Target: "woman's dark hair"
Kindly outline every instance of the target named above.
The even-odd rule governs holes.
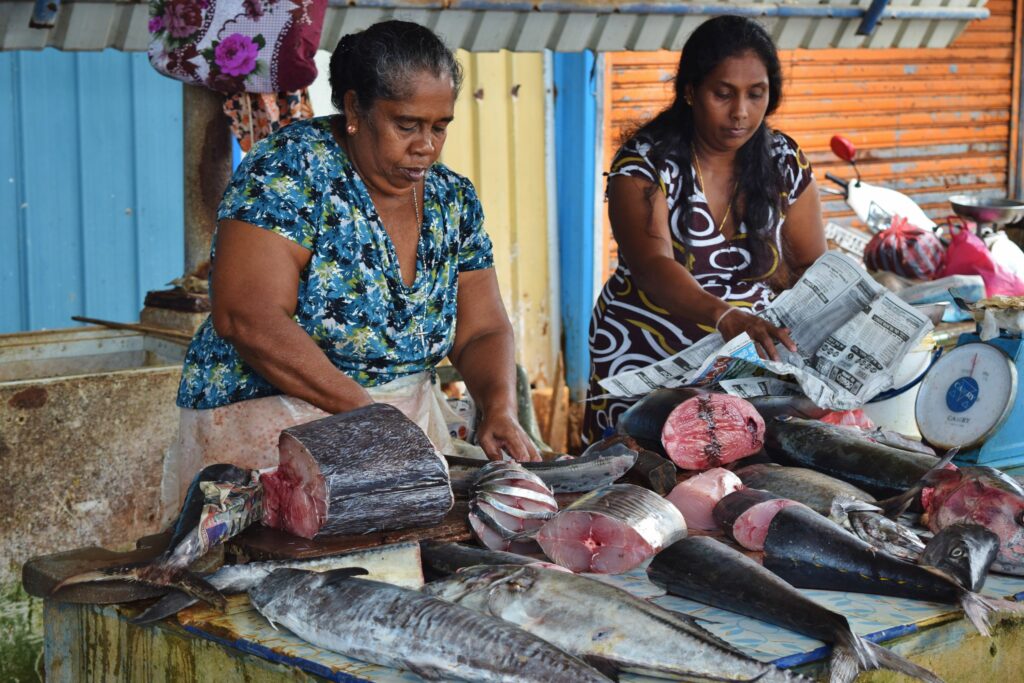
[[[339,41],[331,57],[330,70],[331,99],[336,109],[344,116],[344,96],[349,90],[354,91],[360,111],[367,112],[378,99],[401,100],[412,92],[414,76],[422,72],[428,72],[439,78],[451,77],[456,97],[462,84],[462,69],[453,54],[435,34],[425,27],[410,22],[391,20],[375,24],[359,32],[345,35]]]
[[[781,67],[776,47],[766,30],[758,22],[745,17],[726,15],[713,18],[700,25],[689,37],[683,48],[674,85],[675,97],[670,106],[630,135],[643,134],[652,141],[651,159],[658,167],[670,156],[678,161],[683,174],[685,197],[692,196],[694,181],[690,173],[692,159],[691,146],[694,135],[693,109],[686,102],[685,93],[688,85],[695,91],[713,69],[726,59],[752,50],[766,66],[769,84],[769,98],[766,117],[778,109],[782,95]],[[738,175],[738,194],[743,197],[743,220],[761,248],[750,249],[756,265],[771,240],[770,217],[780,215],[783,180],[771,154],[771,134],[763,120],[754,135],[739,149],[735,162]]]

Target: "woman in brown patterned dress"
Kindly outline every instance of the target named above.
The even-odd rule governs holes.
[[[754,340],[762,357],[777,359],[776,342],[796,350],[787,332],[754,314],[765,308],[776,292],[787,287],[826,250],[817,186],[806,158],[791,138],[768,127],[765,119],[777,109],[782,93],[781,69],[776,49],[768,34],[755,20],[723,15],[699,25],[684,46],[675,82],[675,99],[669,107],[639,129],[619,149],[608,175],[607,196],[612,230],[619,247],[619,265],[600,293],[590,325],[591,377],[583,429],[586,444],[607,434],[631,401],[603,398],[599,380],[663,360],[716,330],[727,340],[745,332]]]

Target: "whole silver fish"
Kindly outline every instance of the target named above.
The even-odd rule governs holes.
[[[418,567],[414,571],[405,564],[398,565],[387,561],[387,555],[376,548],[305,560],[251,562],[244,564],[227,565],[204,577],[213,588],[226,595],[246,592],[278,569],[297,569],[310,572],[350,569],[350,576],[366,575],[369,567],[374,578],[417,589],[423,584]],[[133,624],[146,624],[169,617],[199,601],[195,596],[179,591],[172,591],[132,620]]]
[[[606,683],[610,680],[584,662],[536,636],[500,620],[480,614],[423,593],[372,580],[354,579],[333,573],[309,573],[292,569],[277,570],[248,592],[253,606],[273,624],[282,625],[312,645],[375,664],[407,669],[428,680],[459,680],[502,683]]]
[[[424,591],[479,612],[506,620],[589,661],[602,661],[618,670],[662,677],[674,677],[693,680],[781,682],[807,679],[745,655],[685,617],[635,597],[623,590],[583,576],[533,566],[506,565],[472,567],[463,570],[451,578],[427,584]]]
[[[1000,539],[997,534],[978,524],[968,523],[956,523],[938,531],[927,544],[919,559],[919,563],[940,569],[951,575],[962,587],[974,592],[980,591],[984,584],[990,568],[996,559],[1000,546]]]
[[[578,458],[525,464],[526,469],[540,477],[555,493],[576,492],[588,492],[612,483],[626,474],[636,462],[639,454],[639,446],[631,439],[620,434],[594,443],[585,450]]]
[[[901,524],[885,516],[881,508],[866,502],[840,495],[833,501],[830,516],[831,520],[853,532],[857,537],[876,548],[897,557],[916,562],[925,548],[925,544],[913,531]]]

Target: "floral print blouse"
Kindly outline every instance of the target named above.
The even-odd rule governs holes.
[[[454,340],[458,276],[462,272],[493,267],[492,245],[483,227],[483,212],[472,183],[439,163],[430,168],[424,182],[423,222],[417,249],[416,276],[410,287],[403,282],[395,249],[377,214],[364,183],[332,135],[329,116],[291,124],[255,145],[235,172],[219,207],[218,220],[236,219],[267,229],[308,249],[312,258],[300,276],[295,321],[310,335],[337,368],[367,388],[432,368],[449,353]],[[218,336],[209,318],[199,327],[186,355],[177,401],[180,407],[204,409],[281,393],[242,360],[234,346]]]

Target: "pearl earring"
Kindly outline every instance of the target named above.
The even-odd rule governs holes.
[[[357,127],[353,124],[351,124],[347,126],[346,130],[349,135],[355,135],[357,131]]]

